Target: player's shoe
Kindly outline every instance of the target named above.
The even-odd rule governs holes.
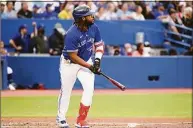
[[[64,120],[57,122],[58,126],[61,128],[69,128],[69,127],[68,123]]]
[[[76,128],[90,128],[88,123],[85,121],[81,121],[76,124],[75,125]]]

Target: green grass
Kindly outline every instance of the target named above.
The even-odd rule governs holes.
[[[191,94],[130,94],[128,95],[95,95],[93,100],[93,104],[89,113],[89,117],[180,117],[191,118],[192,108],[192,98]],[[57,110],[57,97],[51,96],[39,97],[5,97],[1,98],[1,111],[2,117],[22,117],[29,116],[27,117],[34,116],[49,116],[53,117],[56,116]],[[67,114],[68,117],[76,117],[78,109],[81,96],[72,96],[71,99],[69,110]]]

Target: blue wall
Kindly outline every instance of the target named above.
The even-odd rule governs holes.
[[[192,88],[192,57],[149,57],[145,58],[137,57],[112,57],[104,56],[102,63],[102,70],[107,74],[118,81],[124,84],[129,88]],[[16,83],[24,84],[29,85],[27,84],[32,84],[36,82],[41,82],[45,84],[47,88],[55,89],[56,88],[60,88],[59,73],[59,57],[7,57],[8,65],[12,67],[14,72],[13,76]],[[101,76],[96,76],[95,88],[114,88],[106,79]],[[161,76],[159,81],[149,81],[147,77],[151,75]],[[81,88],[80,82],[76,82],[75,88]]]
[[[154,45],[160,45],[162,44],[164,39],[164,35],[163,31],[164,27],[160,21],[153,20],[147,21],[135,21],[129,20],[131,21],[96,21],[96,23],[99,27],[101,32],[102,37],[106,44],[112,44],[116,45],[119,44],[123,44],[127,42],[131,43],[135,43],[135,36],[136,32],[144,32],[145,34],[145,41],[148,41]],[[7,44],[8,44],[10,39],[18,32],[18,27],[22,24],[27,24],[30,34],[32,31],[32,22],[35,21],[38,23],[43,23],[46,27],[46,35],[49,36],[52,32],[52,31],[56,22],[60,22],[66,30],[72,25],[73,21],[69,20],[38,20],[36,19],[32,20],[24,19],[16,20],[18,19],[8,20],[4,19],[2,20],[1,21],[1,30],[2,34],[1,37],[3,41]]]

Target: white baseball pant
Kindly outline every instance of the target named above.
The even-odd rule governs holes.
[[[60,65],[59,72],[60,70],[61,88],[60,93],[58,99],[58,108],[57,121],[67,120],[66,119],[66,115],[69,105],[72,89],[77,78],[78,78],[83,88],[83,92],[81,100],[81,103],[85,105],[86,106],[90,106],[92,103],[92,99],[94,91],[94,73],[93,73],[88,69],[77,64],[71,63],[67,60],[64,59],[63,54],[60,59]],[[92,59],[90,59],[89,58],[88,63],[93,64]]]

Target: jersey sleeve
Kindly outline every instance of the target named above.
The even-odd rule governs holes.
[[[97,43],[95,42],[100,42],[102,40],[101,37],[99,28],[96,26],[95,29],[95,38],[94,42]]]
[[[66,52],[77,52],[78,50],[78,41],[76,36],[74,36],[70,33],[68,34],[66,34],[65,39],[64,43],[65,42],[64,48]]]
[[[12,39],[15,43],[19,38],[19,35],[17,35],[19,34],[15,35]]]

